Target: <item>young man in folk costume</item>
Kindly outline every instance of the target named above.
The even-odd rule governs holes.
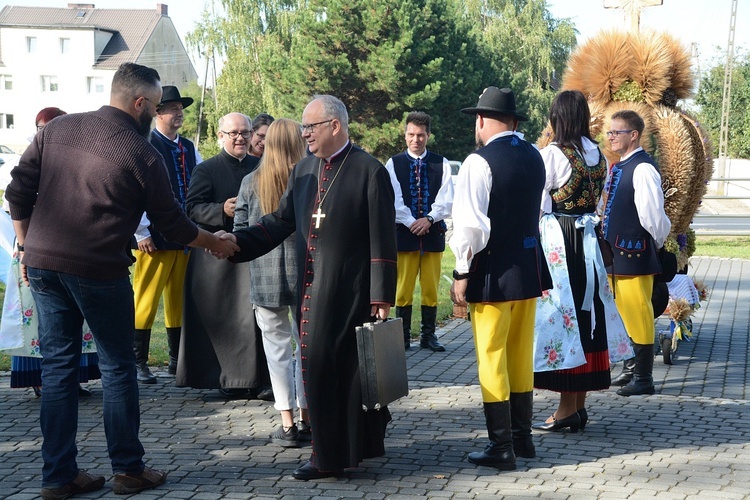
[[[444,219],[450,216],[453,197],[453,185],[450,166],[447,159],[425,149],[430,136],[431,117],[423,112],[411,112],[406,117],[405,138],[408,150],[389,159],[386,165],[394,188],[397,231],[398,259],[398,276],[396,302],[396,316],[403,319],[405,350],[410,348],[412,305],[416,278],[419,274],[421,293],[421,324],[420,347],[441,353],[446,349],[438,340],[436,334],[437,306],[442,254],[445,248],[445,237],[446,227]]]
[[[663,246],[671,228],[671,223],[664,210],[664,198],[661,186],[661,179],[656,162],[640,147],[640,139],[645,126],[642,118],[635,111],[623,110],[612,114],[610,129],[607,133],[612,151],[620,155],[620,161],[611,166],[602,201],[604,237],[610,242],[614,251],[613,274],[613,287],[617,306],[634,347],[635,359],[624,362],[623,373],[612,381],[613,385],[624,385],[616,393],[625,396],[655,393],[652,376],[654,356],[653,344],[655,336],[653,307],[651,299],[655,275],[662,271],[657,251]]]

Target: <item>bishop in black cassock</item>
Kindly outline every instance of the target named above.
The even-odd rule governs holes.
[[[384,455],[384,431],[391,417],[388,408],[364,413],[362,406],[355,327],[372,320],[374,315],[384,319],[395,299],[396,269],[396,249],[394,195],[388,173],[380,162],[348,140],[346,109],[341,101],[330,96],[321,96],[311,102],[303,115],[303,134],[313,155],[304,158],[294,169],[277,211],[265,216],[256,224],[233,234],[242,250],[230,260],[237,262],[250,260],[271,250],[297,231],[298,282],[300,302],[298,306],[303,378],[309,405],[313,452],[310,462],[293,472],[296,479],[314,479],[340,474],[344,468],[357,467],[362,459]]]

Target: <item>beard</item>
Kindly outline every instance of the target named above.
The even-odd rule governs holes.
[[[479,131],[477,130],[475,130],[475,136],[476,150],[485,146],[484,142],[480,137]]]
[[[151,124],[153,119],[145,109],[144,110],[139,117],[138,122],[138,133],[147,139],[149,135],[151,130]]]

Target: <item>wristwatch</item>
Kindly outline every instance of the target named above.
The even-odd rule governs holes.
[[[434,218],[432,216],[428,215],[426,215],[426,219],[431,223],[429,224],[434,224]]]
[[[456,270],[454,268],[453,273],[453,279],[456,280],[463,280],[468,278],[469,277],[469,273],[460,273]]]
[[[18,244],[17,245],[17,251],[19,252],[23,252],[24,250],[24,245]]]

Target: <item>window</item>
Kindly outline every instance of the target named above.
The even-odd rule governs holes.
[[[14,114],[6,114],[0,113],[0,129],[14,129]]]
[[[30,53],[35,53],[37,48],[37,38],[35,37],[26,37],[27,52]]]
[[[5,90],[12,90],[13,88],[12,77],[11,75],[6,75],[0,74],[0,91]]]
[[[61,38],[59,39],[60,45],[60,53],[63,54],[68,54],[70,50],[70,38]]]
[[[41,76],[42,92],[56,92],[59,90],[58,85],[58,81],[56,76],[48,76],[44,75],[46,76]]]
[[[104,81],[103,77],[87,77],[87,83],[88,93],[104,93]]]

